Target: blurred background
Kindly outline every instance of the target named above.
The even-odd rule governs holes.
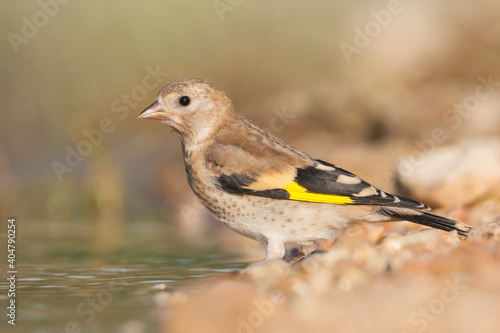
[[[42,331],[63,331],[60,317],[78,322],[83,330],[122,329],[128,325],[154,325],[147,307],[148,288],[137,291],[143,307],[137,324],[119,316],[108,318],[113,310],[99,311],[89,325],[75,310],[94,282],[100,287],[109,276],[97,281],[93,279],[128,266],[128,278],[152,286],[172,280],[179,281],[205,274],[210,275],[260,258],[264,252],[257,244],[225,230],[215,223],[192,195],[185,177],[178,137],[158,122],[136,120],[138,114],[154,100],[158,91],[170,81],[187,75],[207,79],[226,91],[236,103],[238,111],[282,139],[320,158],[347,168],[380,187],[394,192],[394,169],[408,162],[408,157],[451,144],[482,138],[498,138],[500,126],[500,5],[496,0],[459,1],[292,1],[278,0],[270,2],[216,0],[212,1],[95,1],[32,0],[5,3],[0,14],[2,31],[0,74],[0,99],[3,115],[0,125],[0,210],[3,221],[15,216],[18,230],[18,262],[22,285],[32,292],[23,294],[25,309],[19,309],[19,322]],[[66,296],[58,308],[48,300],[64,294],[52,291],[62,285]],[[4,254],[7,227],[2,221],[1,239]],[[45,299],[41,297],[40,286],[52,286]],[[94,272],[68,273],[83,267]],[[130,295],[124,293],[123,303],[130,303]],[[51,312],[44,325],[40,318]],[[214,259],[220,266],[209,269]],[[199,274],[199,265],[208,269]],[[68,275],[84,278],[68,280]]]

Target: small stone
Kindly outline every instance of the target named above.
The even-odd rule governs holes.
[[[469,239],[476,241],[487,240],[492,240],[497,242],[500,241],[500,217],[497,221],[484,223],[470,233]]]
[[[159,283],[161,284],[156,284],[151,287],[151,289],[156,290],[165,290],[167,287],[168,286],[164,283]]]
[[[394,233],[390,233],[392,234],[389,234],[384,238],[380,244],[380,249],[381,247],[382,252],[391,253],[395,253],[401,251],[404,247],[404,238],[402,235]]]
[[[428,228],[430,229],[425,229],[408,234],[404,239],[404,247],[407,249],[411,249],[418,253],[418,252],[433,251],[437,251],[442,250],[447,247],[447,246],[443,238],[436,229],[432,229]]]
[[[462,241],[458,234],[458,233],[455,229],[444,236],[443,238],[446,243],[447,244],[454,248],[458,247],[459,245]]]
[[[500,140],[494,139],[477,139],[452,146],[423,150],[399,163],[395,176],[397,188],[402,194],[434,206],[452,206],[458,204],[470,204],[480,201],[500,199]]]
[[[282,260],[271,260],[269,261],[262,261],[249,265],[242,273],[260,286],[265,289],[272,288],[280,288],[282,282],[290,272],[290,265],[286,262]]]

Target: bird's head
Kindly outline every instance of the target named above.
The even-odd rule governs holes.
[[[217,124],[223,123],[223,119],[231,115],[234,111],[233,103],[224,92],[207,81],[201,79],[188,77],[179,79],[171,82],[164,87],[159,93],[157,99],[137,117],[141,119],[154,119],[159,120],[169,125],[181,136],[183,140],[188,140],[193,143],[200,142],[208,138],[217,128]]]

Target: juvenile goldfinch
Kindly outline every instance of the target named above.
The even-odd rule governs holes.
[[[267,245],[266,259],[281,259],[285,252],[285,245],[299,246],[299,251],[288,261],[295,262],[315,250],[317,240],[334,239],[345,228],[364,222],[371,223],[404,220],[447,231],[457,230],[459,235],[466,236],[473,229],[465,224],[429,213],[429,207],[420,202],[383,192],[355,175],[332,164],[316,159],[276,138],[236,112],[234,104],[224,91],[204,80],[195,78],[182,78],[169,83],[160,91],[156,100],[140,114],[138,118],[159,120],[171,127],[180,137],[188,181],[194,193],[216,218],[232,230]]]

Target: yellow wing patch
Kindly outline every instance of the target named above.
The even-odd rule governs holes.
[[[293,181],[283,188],[291,195],[289,199],[293,200],[313,202],[322,203],[345,204],[353,203],[353,201],[349,196],[345,196],[311,193],[307,191],[307,189],[299,185],[294,181]]]

